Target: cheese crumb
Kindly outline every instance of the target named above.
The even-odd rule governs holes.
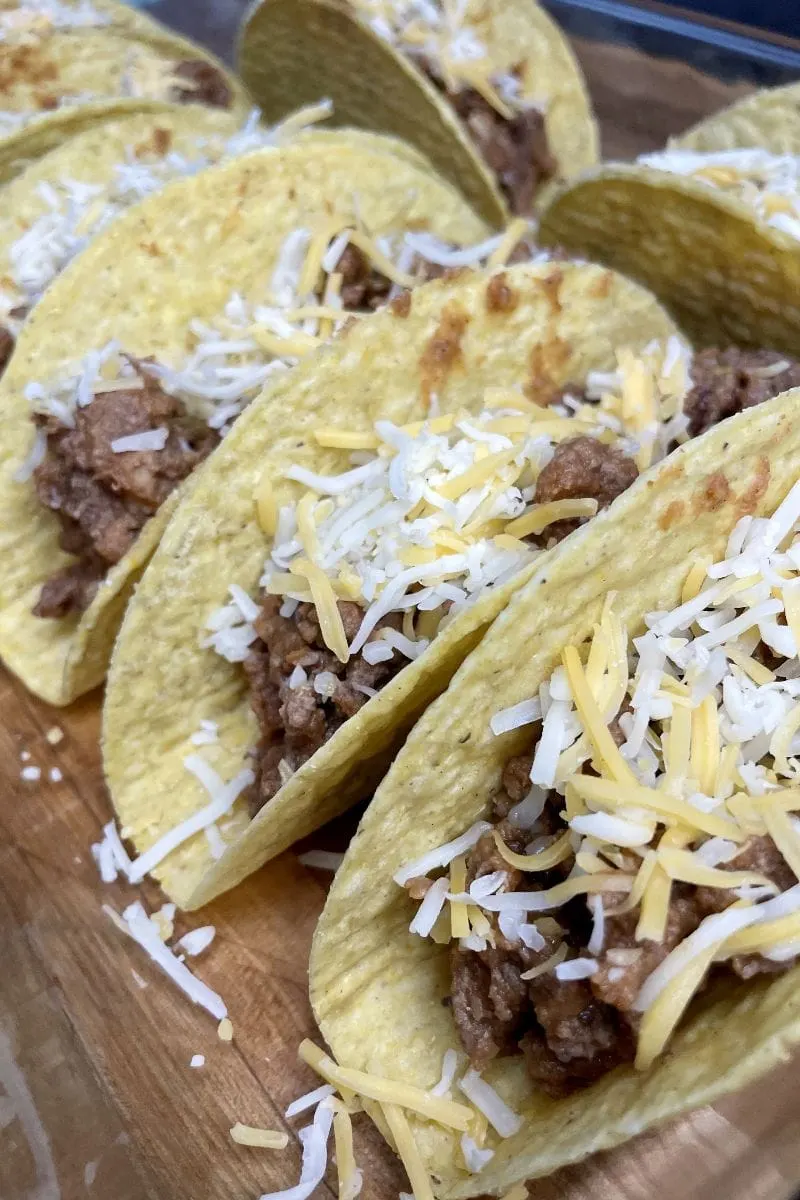
[[[233,1039],[233,1027],[229,1018],[225,1017],[220,1022],[217,1030],[219,1039],[224,1042],[231,1042]]]
[[[52,746],[58,745],[64,738],[64,732],[59,726],[52,726],[47,732],[45,736],[48,743]]]

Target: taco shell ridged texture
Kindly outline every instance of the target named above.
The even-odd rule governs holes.
[[[796,481],[800,434],[796,418],[800,389],[734,417],[679,450],[647,474],[544,563],[516,595],[437,701],[416,726],[368,809],[336,875],[314,939],[310,965],[311,1000],[322,1033],[338,1063],[427,1089],[439,1081],[444,1051],[462,1049],[450,1011],[442,1002],[449,991],[449,949],[407,931],[415,907],[391,878],[400,866],[461,833],[484,813],[508,759],[525,745],[525,730],[495,737],[488,726],[493,713],[530,697],[559,663],[561,648],[590,637],[608,591],[615,591],[614,610],[632,634],[642,630],[644,613],[677,605],[688,570],[700,557],[722,556],[730,531],[744,513],[770,514]],[[732,1092],[787,1058],[800,1039],[799,970],[785,975],[705,994],[671,1042],[670,1050],[647,1074],[621,1067],[586,1090],[560,1102],[533,1093],[520,1056],[490,1063],[483,1076],[524,1119],[520,1131],[508,1140],[490,1139],[495,1156],[479,1175],[466,1175],[457,1133],[407,1114],[428,1170],[441,1180],[436,1193],[449,1199],[502,1193],[519,1180],[538,1177],[620,1143],[660,1122]],[[379,1112],[367,1101],[367,1108],[385,1131]]]
[[[653,291],[696,346],[727,345],[773,349],[795,354],[800,343],[800,306],[797,299],[800,280],[800,240],[762,222],[745,203],[694,178],[657,170],[645,165],[610,164],[590,171],[552,193],[541,216],[540,237],[544,245],[557,245],[621,271]],[[669,141],[668,149],[707,152],[761,148],[775,155],[800,153],[800,84],[792,84],[751,95]]]
[[[272,473],[277,503],[303,492],[281,476],[289,463],[326,474],[349,469],[349,453],[321,448],[311,438],[316,427],[367,430],[378,417],[402,423],[423,418],[434,390],[442,412],[458,408],[480,411],[486,386],[554,388],[614,364],[616,347],[640,348],[675,329],[646,292],[599,267],[572,264],[518,265],[502,273],[506,308],[491,311],[498,279],[482,272],[425,284],[413,292],[407,316],[386,309],[360,322],[276,384],[248,409],[198,476],[190,494],[173,519],[127,613],[111,664],[104,717],[104,759],[107,780],[118,817],[139,852],[208,803],[207,793],[182,765],[201,720],[214,720],[220,729],[211,764],[226,782],[240,771],[257,736],[243,668],[198,645],[209,615],[227,601],[228,586],[234,582],[254,596],[270,544],[255,520],[253,494],[265,471]],[[307,761],[251,822],[243,798],[219,826],[230,848],[216,864],[202,833],[184,844],[152,873],[181,907],[195,908],[236,884],[274,855],[371,793],[413,721],[447,684],[454,671],[532,568],[523,572],[461,613],[420,658],[408,665]]]
[[[115,339],[128,354],[169,358],[184,351],[190,320],[213,321],[235,290],[246,299],[262,295],[284,237],[300,225],[317,221],[338,210],[348,221],[359,215],[370,229],[423,227],[446,239],[468,243],[484,238],[487,231],[452,188],[404,158],[376,153],[374,141],[364,149],[329,134],[283,149],[257,151],[187,179],[176,179],[157,195],[126,211],[71,263],[47,291],[24,326],[0,385],[5,424],[0,457],[0,555],[5,566],[0,581],[0,656],[31,690],[53,704],[67,703],[102,680],[121,617],[137,577],[155,547],[180,493],[193,485],[192,479],[175,491],[144,528],[129,554],[110,571],[89,608],[79,617],[42,621],[30,612],[44,580],[71,559],[58,548],[59,522],[38,502],[32,480],[20,485],[12,478],[29,453],[35,436],[25,386],[73,372],[83,356]]]
[[[653,291],[697,347],[734,345],[796,353],[800,338],[800,241],[755,219],[751,211],[737,198],[717,191],[697,180],[641,166],[615,164],[590,172],[559,190],[542,215],[539,234],[541,242],[602,263],[629,276]]]
[[[494,227],[508,219],[507,208],[491,172],[480,156],[459,116],[413,62],[382,39],[342,0],[260,0],[253,5],[242,26],[238,54],[239,72],[268,120],[276,119],[286,107],[310,103],[323,95],[334,100],[334,121],[395,135],[414,144],[444,176],[456,184],[482,216]],[[582,74],[568,42],[556,24],[533,0],[487,4],[491,32],[481,29],[490,56],[506,68],[509,62],[528,62],[546,107],[545,122],[549,146],[558,162],[561,177],[568,177],[598,161],[599,137]]]

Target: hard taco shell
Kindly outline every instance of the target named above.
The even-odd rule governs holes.
[[[129,104],[134,112],[140,99],[169,100],[168,64],[201,59],[218,71],[230,90],[231,102],[226,112],[244,114],[253,104],[242,85],[213,54],[125,4],[105,3],[93,7],[111,19],[105,24],[45,29],[18,42],[10,38],[0,42],[0,62],[6,61],[2,107],[5,114],[30,114],[30,119],[18,129],[7,129],[0,133],[0,162],[7,163],[10,153],[4,144],[8,138],[22,151],[21,135],[30,133],[35,150],[28,155],[44,152],[66,136],[103,117],[109,103]],[[164,82],[144,73],[138,85],[139,97],[130,94],[128,74],[139,59],[155,65],[164,62]],[[62,107],[53,107],[64,99],[70,100]]]
[[[800,240],[761,221],[744,201],[693,178],[634,164],[611,164],[588,171],[553,194],[541,216],[540,237],[544,245],[559,245],[625,273],[653,290],[695,344],[767,348],[796,353],[800,335],[800,306],[797,301],[800,278]],[[800,151],[799,84],[749,97],[670,142],[668,149],[709,152],[759,147],[775,155]]]
[[[239,41],[238,64],[240,72],[268,121],[275,119],[289,105],[309,104],[322,95],[332,98],[337,122],[394,135],[416,145],[441,173],[460,188],[483,218],[496,227],[508,218],[507,208],[492,173],[478,153],[461,119],[410,58],[397,51],[371,29],[355,8],[340,0],[256,0],[245,19]],[[526,64],[545,106],[545,124],[550,148],[558,162],[560,178],[570,176],[597,161],[599,137],[578,63],[560,29],[535,2],[492,2],[482,7],[480,37],[486,42],[490,58],[507,70],[509,62]]]
[[[191,319],[214,320],[235,290],[247,298],[266,285],[281,242],[293,229],[336,212],[363,220],[368,228],[426,228],[443,238],[466,244],[483,238],[487,230],[450,187],[404,158],[376,153],[377,138],[366,146],[329,134],[315,140],[281,150],[258,151],[188,179],[175,180],[156,196],[127,211],[74,260],[43,297],[25,325],[0,386],[0,398],[5,424],[0,460],[0,504],[4,512],[0,541],[4,569],[0,581],[0,656],[31,690],[54,704],[64,704],[101,682],[125,605],[179,498],[178,488],[145,527],[128,555],[111,569],[90,607],[80,616],[54,620],[37,619],[30,612],[43,581],[71,559],[58,548],[59,522],[37,500],[32,481],[16,483],[13,476],[29,454],[34,432],[24,388],[32,381],[45,382],[73,370],[84,354],[116,339],[125,351],[140,356],[181,353]]]
[[[367,430],[378,417],[401,423],[424,418],[434,390],[442,412],[463,407],[480,411],[487,386],[557,387],[614,365],[616,347],[642,348],[654,338],[668,337],[674,328],[646,292],[599,267],[566,263],[511,267],[503,274],[505,308],[492,309],[498,280],[481,272],[426,284],[412,293],[410,311],[391,307],[357,324],[266,392],[239,420],[214,456],[196,477],[189,496],[174,517],[126,615],[114,654],[107,686],[103,738],[106,777],[121,826],[140,853],[208,803],[208,795],[183,764],[202,720],[216,721],[220,734],[210,762],[225,781],[240,772],[257,737],[243,668],[199,646],[209,614],[226,602],[228,585],[235,583],[255,595],[269,544],[255,520],[253,492],[265,473],[272,473],[277,501],[301,494],[281,473],[290,462],[323,474],[348,469],[348,452],[321,449],[311,437],[316,426]],[[511,582],[483,596],[449,625],[417,660],[409,664],[308,760],[251,822],[242,799],[220,825],[229,849],[214,863],[205,835],[194,836],[152,872],[179,905],[194,909],[243,879],[273,856],[371,792],[413,722],[445,685],[531,568],[527,568]]]
[[[633,634],[647,612],[677,605],[689,567],[700,558],[723,557],[729,532],[744,513],[770,514],[795,482],[800,441],[795,415],[799,390],[729,420],[679,450],[646,475],[533,573],[413,732],[375,796],[336,875],[314,939],[310,965],[311,1000],[322,1032],[339,1064],[427,1089],[439,1081],[444,1051],[461,1047],[451,1013],[442,1001],[449,991],[448,948],[408,933],[413,907],[391,877],[400,866],[461,833],[484,812],[507,760],[524,746],[525,731],[495,738],[488,727],[493,713],[533,695],[560,661],[561,647],[589,638],[608,591],[616,592],[614,610]],[[785,975],[707,993],[674,1037],[669,1052],[647,1074],[621,1067],[585,1091],[558,1102],[533,1093],[520,1056],[495,1061],[482,1074],[524,1120],[518,1134],[490,1141],[495,1156],[479,1175],[466,1175],[457,1133],[407,1114],[425,1163],[437,1180],[436,1193],[449,1199],[505,1192],[514,1182],[543,1175],[620,1143],[660,1122],[732,1092],[786,1059],[800,1037],[797,969]],[[366,1107],[386,1133],[380,1112],[367,1100]]]

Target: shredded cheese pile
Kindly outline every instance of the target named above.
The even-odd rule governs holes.
[[[409,659],[419,657],[442,626],[487,591],[513,577],[536,551],[524,538],[547,534],[548,525],[566,519],[588,519],[598,511],[592,498],[535,503],[536,480],[559,442],[587,434],[618,445],[645,468],[666,449],[667,438],[683,434],[682,400],[689,383],[689,351],[677,338],[649,346],[640,356],[621,349],[616,372],[590,374],[586,386],[595,403],[570,397],[544,408],[510,389],[489,389],[484,397],[485,409],[475,417],[459,411],[403,427],[382,420],[363,433],[321,428],[314,431],[318,445],[351,452],[352,469],[329,477],[292,465],[283,476],[310,489],[295,504],[276,505],[272,476],[265,476],[257,495],[257,516],[273,547],[260,583],[267,593],[284,597],[283,615],[290,616],[300,601],[315,603],[325,644],[343,662],[361,651],[370,663],[391,658],[395,650]],[[243,661],[256,634],[252,622],[259,610],[241,588],[234,589],[232,602],[210,616],[206,643],[231,661]],[[336,600],[356,601],[365,611],[359,630],[348,644]],[[378,622],[391,613],[403,614],[403,631],[384,628],[378,638],[368,641]]]
[[[429,234],[413,233],[373,235],[342,217],[330,217],[309,228],[299,227],[284,238],[262,301],[247,301],[235,292],[212,324],[194,318],[187,329],[189,349],[175,362],[139,360],[137,372],[116,340],[88,353],[73,372],[50,381],[29,383],[24,391],[34,411],[49,413],[66,426],[73,427],[75,409],[86,406],[98,393],[124,387],[143,387],[139,372],[154,376],[165,390],[183,401],[190,413],[201,417],[224,436],[239,413],[258,394],[270,376],[291,367],[339,329],[344,320],[358,315],[344,310],[341,294],[342,276],[336,267],[349,244],[365,254],[370,266],[388,278],[395,292],[415,285],[426,262],[436,264],[455,256],[481,263],[510,253],[529,229],[524,221],[513,221],[506,232],[466,249],[456,249]],[[44,438],[40,430],[30,456],[15,475],[18,482],[27,480],[44,455]],[[142,431],[131,444],[114,448],[119,450],[158,449],[164,446],[140,439],[158,431]]]
[[[8,248],[8,267],[3,276],[4,287],[0,293],[0,315],[21,307],[31,307],[72,258],[129,206],[158,192],[172,179],[196,174],[208,167],[256,150],[285,144],[302,131],[331,114],[331,105],[326,102],[297,111],[270,128],[260,126],[258,110],[253,110],[241,128],[228,138],[204,136],[195,138],[195,154],[189,155],[173,150],[159,157],[145,157],[133,146],[125,147],[123,160],[117,163],[107,185],[69,177],[39,182],[36,191],[44,210]]]
[[[88,0],[73,4],[62,3],[58,0],[25,0],[24,5],[0,12],[0,42],[22,42],[44,37],[56,30],[75,29],[106,26],[113,23],[112,15],[98,11]]]
[[[743,517],[732,532],[724,561],[694,563],[683,587],[682,603],[674,611],[649,613],[644,633],[630,639],[615,612],[611,593],[589,643],[564,648],[561,663],[536,696],[496,715],[491,725],[496,735],[542,721],[530,771],[531,793],[510,814],[511,821],[532,832],[527,854],[513,854],[494,830],[498,852],[512,868],[535,873],[572,860],[569,877],[549,890],[507,891],[505,870],[478,877],[467,890],[464,856],[491,827],[486,821],[396,873],[396,882],[425,894],[411,931],[443,940],[458,936],[464,949],[484,950],[494,936],[486,913],[494,915],[504,936],[542,950],[553,921],[531,915],[556,911],[573,897],[586,895],[595,925],[586,957],[565,961],[566,948],[525,977],[551,970],[562,980],[593,977],[604,946],[604,916],[638,909],[637,941],[664,941],[673,883],[723,890],[721,910],[703,918],[646,977],[633,1006],[641,1018],[636,1066],[647,1069],[659,1055],[711,965],[742,954],[758,954],[778,964],[800,955],[800,883],[781,893],[771,878],[747,867],[748,840],[768,836],[794,875],[800,875],[800,776],[800,482],[795,485],[770,519]],[[535,839],[537,818],[552,795],[563,799],[564,834],[555,838]],[[774,656],[770,666],[753,655],[760,643]],[[619,747],[608,726],[615,721],[624,739]],[[449,875],[430,881],[427,873],[446,867]],[[744,853],[744,870],[735,862]]]
[[[523,1123],[498,1094],[477,1072],[468,1068],[456,1085],[468,1103],[451,1098],[459,1061],[453,1050],[445,1054],[440,1082],[428,1089],[340,1065],[308,1039],[299,1046],[299,1055],[326,1083],[291,1104],[284,1115],[289,1119],[315,1106],[314,1124],[299,1132],[304,1149],[300,1183],[292,1192],[297,1200],[306,1200],[323,1175],[326,1163],[326,1147],[332,1124],[334,1132],[340,1200],[353,1200],[361,1193],[362,1179],[354,1159],[351,1116],[361,1110],[364,1099],[379,1105],[398,1154],[408,1174],[415,1200],[433,1200],[432,1182],[414,1138],[408,1115],[426,1122],[434,1122],[460,1135],[465,1170],[475,1174],[493,1158],[495,1152],[486,1146],[490,1125],[501,1138],[513,1136]],[[259,1200],[272,1200],[268,1195]]]
[[[488,33],[486,15],[479,0],[354,0],[354,6],[376,34],[410,57],[421,58],[438,73],[450,94],[467,88],[474,89],[505,119],[510,120],[522,109],[534,107],[544,112],[547,99],[530,91],[536,79],[529,79],[513,54],[514,46],[498,60],[498,46],[487,46],[484,34]]]
[[[694,178],[718,190],[734,195],[748,206],[760,221],[795,238],[800,238],[800,156],[772,154],[763,149],[755,148],[704,153],[674,149],[642,156],[637,160],[645,166]]]

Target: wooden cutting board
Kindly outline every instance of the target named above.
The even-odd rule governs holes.
[[[67,1200],[94,1196],[101,1200],[246,1200],[294,1184],[299,1176],[298,1144],[279,1152],[240,1148],[228,1136],[235,1121],[293,1131],[305,1121],[286,1122],[282,1114],[290,1101],[317,1084],[295,1053],[301,1038],[316,1035],[306,995],[306,964],[311,935],[325,896],[326,875],[302,866],[288,853],[232,894],[188,920],[178,918],[176,933],[209,922],[217,928],[216,940],[192,968],[226,999],[235,1031],[232,1044],[220,1042],[214,1020],[190,1003],[103,912],[102,904],[119,910],[138,896],[152,912],[162,903],[157,888],[101,884],[89,848],[111,814],[100,774],[98,697],[93,695],[63,714],[31,699],[17,682],[0,672],[0,1198],[7,1200]],[[760,1084],[731,1099],[530,1187],[533,1200],[709,1200],[787,1200],[800,1176],[800,1103],[793,1063]],[[364,1116],[356,1117],[356,1157],[365,1174],[365,1200],[393,1200],[407,1185],[391,1153]],[[352,828],[352,818],[310,840],[314,847],[342,848]],[[24,781],[20,770],[33,764],[42,770],[39,781]],[[55,747],[46,738],[54,728],[65,735]],[[202,1069],[188,1066],[195,1053],[206,1056]],[[335,1177],[318,1192],[335,1197]]]
[[[291,1100],[317,1083],[295,1056],[300,1039],[315,1032],[306,993],[306,963],[312,931],[325,897],[326,875],[305,869],[289,853],[201,916],[177,923],[177,933],[205,922],[215,924],[216,940],[194,969],[226,999],[234,1025],[233,1043],[219,1041],[214,1020],[192,1005],[112,923],[101,905],[120,909],[139,896],[151,911],[162,903],[155,888],[101,885],[89,848],[110,816],[98,752],[99,696],[92,696],[62,714],[32,700],[16,682],[0,672],[0,1200],[246,1200],[296,1183],[300,1166],[296,1137],[282,1153],[242,1148],[230,1141],[229,1130],[235,1121],[295,1131],[304,1120],[286,1123],[282,1114]],[[800,1177],[800,1094],[795,1083],[797,1064],[790,1063],[755,1088],[529,1188],[533,1200],[745,1200],[786,1200]],[[584,42],[577,45],[602,121],[607,154],[623,156],[646,150],[747,90],[720,84],[681,64],[653,64],[634,50]],[[408,1186],[392,1155],[364,1116],[356,1119],[356,1156],[364,1171],[366,1200],[390,1200]],[[344,848],[353,820],[311,840],[315,847]],[[41,768],[38,782],[20,778],[24,765]],[[319,1195],[335,1196],[335,1179],[318,1188]],[[65,736],[53,747],[46,735],[56,727]],[[206,1056],[202,1069],[188,1066],[196,1053]]]

